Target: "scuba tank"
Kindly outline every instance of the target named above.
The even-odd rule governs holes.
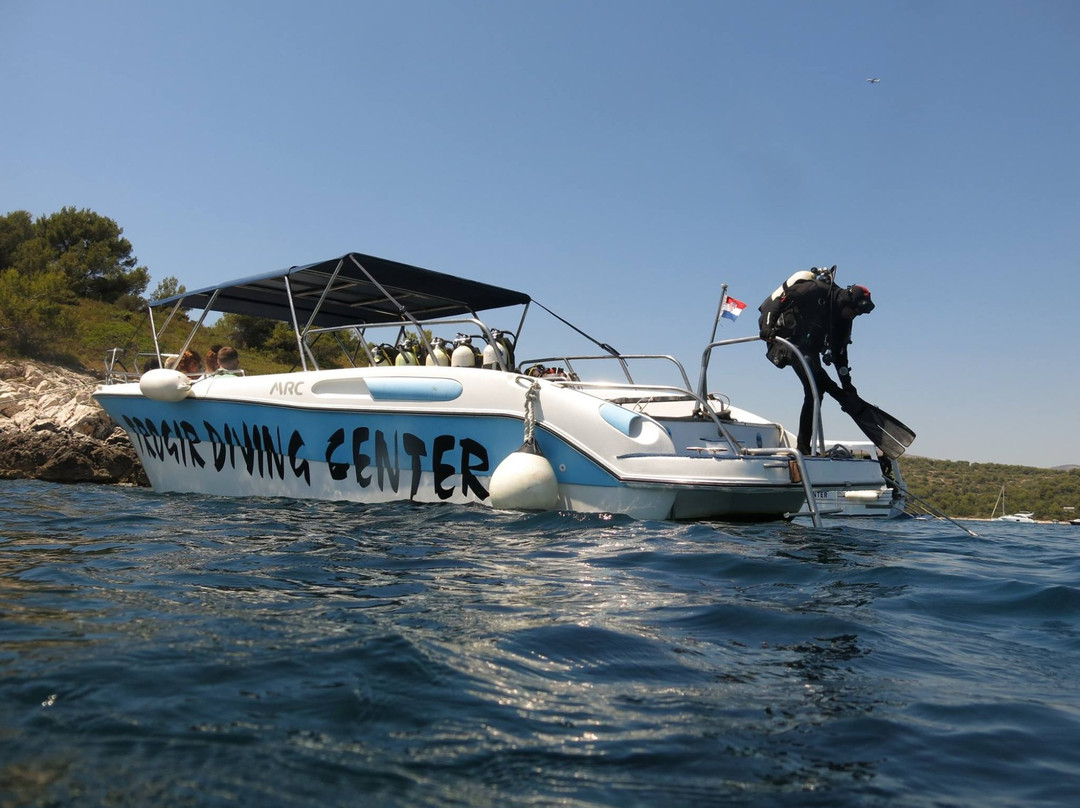
[[[513,370],[514,364],[512,334],[493,328],[490,331],[492,342],[485,346],[482,355],[482,367],[489,369],[500,369],[504,367],[508,370]]]
[[[813,267],[808,271],[799,271],[794,273],[786,280],[769,296],[769,300],[776,301],[783,297],[790,288],[797,282],[807,280],[812,280],[825,281],[832,285],[835,272],[837,267],[835,265],[830,268],[818,267]]]
[[[807,280],[814,280],[815,276],[813,271],[799,271],[794,273],[770,294],[768,300],[775,301],[779,301],[796,282]]]
[[[804,327],[824,318],[806,318],[805,308],[800,315],[800,306],[805,306],[811,299],[821,303],[832,298],[830,292],[834,284],[835,264],[832,268],[813,267],[808,271],[795,272],[759,306],[759,337],[768,343],[767,356],[777,367],[786,367],[792,360],[787,347],[773,341],[775,336],[798,341],[800,332],[805,339]]]
[[[449,344],[445,339],[436,337],[431,340],[432,349],[425,359],[425,365],[430,366],[449,366],[451,362],[450,357],[446,350]]]
[[[818,284],[827,284],[830,289],[835,284],[833,279],[836,269],[835,265],[829,269],[813,267],[808,271],[799,271],[794,273],[759,306],[759,335],[762,339],[769,340],[782,328],[790,329],[793,323],[784,320],[784,314],[792,307],[792,298],[801,296],[808,287],[802,285],[799,290],[789,295],[795,286],[807,282]]]
[[[374,366],[386,366],[395,364],[398,353],[395,347],[385,343],[377,346],[373,352],[375,356]]]
[[[516,367],[515,346],[515,337],[510,331],[500,331],[498,340],[504,352],[504,357],[508,371],[514,371]]]
[[[416,365],[420,363],[417,356],[419,344],[415,338],[410,336],[397,345],[398,352],[394,362],[396,366]]]
[[[476,349],[472,345],[470,336],[459,333],[454,341],[455,347],[450,358],[450,365],[454,367],[476,367],[478,363],[478,357]]]

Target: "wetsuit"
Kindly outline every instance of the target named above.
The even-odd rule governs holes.
[[[846,411],[858,402],[848,366],[847,347],[851,341],[852,322],[855,316],[873,310],[869,291],[859,286],[841,288],[824,281],[801,281],[788,292],[795,303],[786,319],[789,326],[779,333],[798,347],[805,357],[820,396],[827,393],[837,400]],[[795,357],[787,356],[787,362],[793,367],[803,386],[804,398],[800,413],[797,447],[802,454],[810,454],[814,423],[815,396],[803,366]],[[828,363],[836,364],[841,382],[837,384],[822,367],[822,357]]]

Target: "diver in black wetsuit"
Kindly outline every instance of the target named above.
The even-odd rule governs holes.
[[[855,409],[863,405],[852,382],[846,349],[851,341],[852,323],[855,317],[872,311],[874,307],[869,290],[865,286],[854,285],[844,288],[837,287],[832,278],[833,269],[797,273],[760,306],[762,316],[759,322],[761,336],[769,342],[768,358],[779,367],[792,366],[803,385],[804,399],[800,414],[797,449],[804,454],[810,454],[814,422],[815,396],[803,366],[786,347],[771,340],[775,336],[784,337],[800,349],[805,357],[817,387],[818,395],[829,394],[853,417],[859,414]],[[839,386],[822,367],[822,360],[826,365],[835,363],[840,381]]]

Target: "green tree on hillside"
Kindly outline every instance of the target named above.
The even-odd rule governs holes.
[[[149,271],[138,265],[131,245],[116,222],[90,210],[66,207],[58,212],[35,218],[26,210],[16,210],[0,217],[0,345],[18,354],[40,355],[71,350],[72,335],[82,330],[85,305],[104,305],[130,311],[143,306],[142,293],[149,283]]]
[[[238,348],[262,348],[272,336],[276,322],[268,319],[247,315],[228,313],[222,316],[219,325],[227,342]]]
[[[25,211],[15,211],[0,217],[0,270],[15,267],[17,262],[16,255],[19,245],[31,241],[34,237],[34,226],[33,219],[30,213]]]
[[[34,273],[25,273],[13,268],[0,270],[0,343],[20,354],[42,353],[48,350],[51,336],[58,331],[73,328],[74,318],[71,305],[75,300],[69,289],[67,276],[59,269],[48,269]]]
[[[174,276],[167,276],[159,282],[149,296],[149,301],[161,300],[181,294],[187,291],[185,286],[179,283],[178,279]]]
[[[998,500],[1003,484],[1006,489],[1006,507],[1009,512],[1033,510],[1036,519],[1047,520],[1074,518],[1080,503],[1080,469],[1048,469],[988,463],[938,460],[905,455],[900,464],[905,482],[909,490],[950,516],[962,518],[988,518],[996,507],[999,516],[1001,506]]]
[[[28,283],[38,274],[59,270],[65,275],[69,290],[78,297],[133,306],[142,303],[140,296],[149,283],[149,271],[144,267],[137,266],[137,259],[132,253],[132,246],[117,223],[88,209],[65,207],[61,211],[33,219],[27,211],[14,211],[0,218],[0,270],[14,269]]]

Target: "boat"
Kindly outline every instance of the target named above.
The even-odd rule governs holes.
[[[1017,523],[1036,524],[1036,520],[1033,519],[1034,512],[1018,512],[1011,514],[1004,513],[1006,509],[1005,500],[1005,485],[1003,484],[998,498],[991,513],[991,520]],[[994,516],[997,510],[999,503],[1003,513],[999,516]]]
[[[872,517],[895,519],[907,518],[907,497],[899,462],[893,459],[890,464],[890,480],[885,480],[876,485],[865,485],[846,488],[824,488],[815,490],[815,495],[820,514],[827,517],[859,518]],[[828,439],[825,443],[829,447],[828,451],[834,454],[846,452],[856,456],[871,458],[876,456],[876,450],[872,443],[863,439]],[[799,516],[809,516],[807,512]]]
[[[363,502],[473,503],[502,509],[624,514],[641,519],[784,519],[808,507],[818,524],[818,494],[881,487],[885,483],[877,460],[824,452],[819,421],[814,454],[801,455],[783,426],[731,405],[727,394],[707,392],[709,359],[716,352],[758,337],[709,342],[703,350],[699,380],[694,386],[679,360],[664,354],[623,355],[521,292],[360,253],[244,278],[150,302],[154,368],[139,375],[109,368],[94,397],[131,438],[154,490],[240,497],[262,496]],[[299,366],[291,372],[260,375],[221,371],[197,377],[159,366],[190,348],[208,315],[215,312],[257,316],[289,324],[295,338]],[[538,307],[603,351],[521,359],[526,316]],[[192,327],[183,346],[162,346],[165,328],[191,311]],[[336,342],[346,357],[345,367],[320,367],[316,343]],[[642,367],[665,369],[664,380],[648,379]]]
[[[1013,514],[1003,514],[1002,516],[996,517],[995,521],[1003,521],[1008,522],[1033,524],[1038,523],[1033,518],[1034,512],[1018,512]]]

